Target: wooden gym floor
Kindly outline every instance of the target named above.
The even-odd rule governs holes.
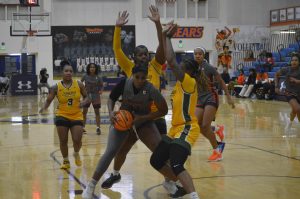
[[[224,152],[224,158],[221,162],[209,163],[207,159],[211,153],[211,148],[207,140],[201,136],[192,150],[192,156],[188,159],[186,166],[192,177],[198,193],[202,199],[253,199],[257,198],[272,199],[295,199],[300,197],[300,124],[296,118],[292,125],[288,125],[290,108],[286,102],[245,99],[235,99],[236,108],[231,110],[225,102],[225,98],[221,95],[220,100],[221,105],[217,117],[217,124],[225,124],[226,146]],[[0,96],[0,198],[15,199],[52,199],[56,198],[65,199],[81,198],[82,187],[90,178],[98,161],[106,146],[108,130],[108,120],[106,102],[109,93],[105,93],[102,99],[102,133],[99,137],[95,132],[94,117],[93,109],[89,110],[88,117],[87,134],[83,136],[83,145],[80,153],[83,161],[83,167],[76,167],[74,163],[72,144],[69,139],[69,151],[71,163],[71,170],[61,170],[60,165],[62,161],[57,133],[53,121],[53,114],[56,103],[52,103],[47,114],[41,115],[37,114],[39,109],[45,101],[45,97],[37,96],[14,97],[8,96]],[[137,199],[146,198],[159,199],[168,197],[161,184],[163,179],[149,164],[150,151],[139,141],[131,151],[121,171],[122,177],[121,181],[108,190],[101,190],[100,185],[104,178],[99,183],[95,193],[99,198],[126,199],[133,198]],[[166,118],[169,127],[171,115],[170,111]],[[112,170],[111,165],[104,177],[106,178]],[[167,99],[170,91],[163,91]]]

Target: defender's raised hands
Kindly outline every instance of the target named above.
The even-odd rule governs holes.
[[[149,8],[151,15],[150,17],[148,14],[148,18],[155,23],[158,22],[160,22],[160,16],[158,8],[153,5],[152,4]]]
[[[128,18],[129,14],[127,11],[121,11],[123,12],[119,12],[118,17],[116,21],[116,26],[119,26],[120,27],[124,25],[128,22]]]

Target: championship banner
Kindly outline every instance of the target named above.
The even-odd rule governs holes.
[[[51,30],[53,38],[53,49],[54,77],[60,78],[62,72],[60,66],[60,62],[63,60],[68,60],[73,67],[73,71],[77,76],[81,76],[86,72],[86,68],[89,63],[94,63],[100,67],[102,72],[111,72],[117,70],[117,62],[116,62],[113,50],[113,37],[115,26],[52,26]],[[128,57],[132,56],[135,45],[135,26],[123,26],[120,34],[122,50]]]
[[[204,29],[204,27],[178,27],[177,32],[174,34],[173,38],[202,38]]]

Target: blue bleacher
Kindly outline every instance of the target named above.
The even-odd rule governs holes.
[[[291,60],[291,57],[285,57],[285,61],[288,62],[292,61]]]
[[[280,57],[279,53],[275,52],[272,53],[272,54],[275,62],[280,61]]]
[[[272,71],[270,72],[276,72],[280,70],[280,67],[273,67]]]
[[[276,73],[277,72],[268,72],[268,77],[270,78],[274,78]]]
[[[288,65],[288,62],[275,62],[275,67],[284,67]]]
[[[294,52],[297,50],[294,48],[283,48],[283,50],[282,48],[280,52],[282,56],[283,57],[290,56],[290,53]]]
[[[289,48],[293,48],[298,51],[300,50],[299,45],[297,44],[291,44],[290,43]]]

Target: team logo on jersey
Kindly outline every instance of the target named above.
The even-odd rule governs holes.
[[[26,89],[31,89],[32,87],[31,86],[32,82],[31,81],[27,81],[27,83],[23,84],[23,81],[18,81],[18,89],[22,89],[24,87],[28,88]]]

